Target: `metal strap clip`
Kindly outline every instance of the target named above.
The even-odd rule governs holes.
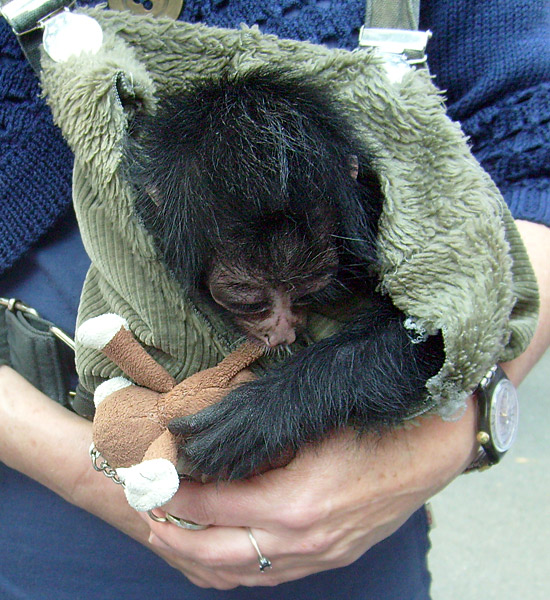
[[[72,8],[75,4],[75,0],[12,0],[0,6],[0,13],[6,20],[16,35],[26,57],[36,73],[40,73],[40,47],[42,43],[43,31],[47,22],[67,8]]]
[[[35,309],[30,307],[21,301],[15,298],[7,299],[0,296],[0,306],[4,306],[8,310],[13,313],[17,313],[19,311],[31,315],[36,318],[40,318],[39,314]],[[75,343],[73,339],[62,330],[49,322],[43,321],[48,324],[48,329],[55,337],[66,345],[73,351],[75,351]]]
[[[359,36],[359,48],[375,48],[386,60],[388,73],[393,80],[400,81],[405,73],[413,67],[427,67],[427,57],[426,50],[428,42],[432,34],[431,31],[423,31],[392,29],[383,29],[362,27]]]
[[[11,27],[15,34],[19,37],[38,29],[42,29],[47,20],[66,8],[73,8],[75,5],[75,0],[12,0],[0,7],[0,12],[4,17]]]
[[[101,47],[103,39],[103,33],[99,24],[95,19],[83,14],[72,13],[70,9],[75,6],[75,0],[12,0],[0,8],[0,12],[11,26],[26,56],[35,72],[39,73],[41,66],[41,56],[40,49],[41,45],[52,60],[56,62],[64,62],[72,56],[85,52],[96,53]]]

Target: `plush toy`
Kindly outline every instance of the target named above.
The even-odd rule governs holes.
[[[130,331],[126,320],[115,314],[104,314],[84,322],[77,330],[77,341],[84,346],[100,350],[118,366],[134,383],[124,377],[115,377],[99,385],[94,395],[96,410],[93,422],[93,444],[122,482],[129,505],[139,511],[149,511],[168,502],[178,488],[182,467],[177,468],[179,440],[168,430],[167,425],[174,418],[192,414],[222,399],[233,388],[255,377],[248,367],[265,352],[261,345],[250,342],[245,343],[214,367],[194,374],[178,384],[172,376],[146,352]]]

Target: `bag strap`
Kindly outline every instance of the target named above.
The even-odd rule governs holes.
[[[74,362],[74,344],[70,337],[52,323],[40,317],[36,311],[16,299],[0,298],[0,365],[8,365],[20,374],[38,389],[61,405],[75,409],[74,402],[75,393],[70,390],[75,386],[77,377]]]
[[[360,31],[359,40],[359,47],[375,49],[385,57],[390,78],[399,82],[410,67],[427,67],[426,47],[431,35],[430,31],[418,31],[420,4],[420,0],[366,0],[365,23]]]
[[[89,17],[72,13],[77,0],[0,0],[0,14],[9,24],[17,38],[29,63],[38,76],[41,71],[41,45],[55,62],[63,61],[71,55],[84,51],[96,52],[102,44],[102,32],[97,23]],[[183,5],[183,0],[150,0],[150,8],[145,8],[138,2],[126,2],[118,0],[109,0],[109,8],[116,10],[124,10],[144,16],[178,18]],[[63,38],[68,29],[72,30],[68,40]]]
[[[417,30],[419,23],[420,0],[396,0],[392,1],[384,0],[366,0],[365,19],[365,28],[388,29]]]
[[[35,73],[39,74],[41,69],[40,64],[40,50],[43,38],[44,28],[48,20],[57,15],[66,8],[74,7],[76,0],[37,0],[31,4],[26,0],[9,0],[0,6],[0,13],[10,25],[20,44],[26,57]]]
[[[416,66],[425,64],[426,58],[425,51],[430,32],[418,32],[420,0],[366,0],[364,25],[361,31],[359,43],[360,47],[378,47],[384,52],[405,56],[408,63]],[[75,0],[34,0],[31,5],[27,0],[0,0],[0,13],[6,20],[16,35],[26,57],[35,72],[40,74],[40,48],[46,35],[50,37],[54,46],[58,46],[55,39],[63,28],[69,26],[67,22],[75,5]],[[182,6],[180,0],[165,3],[154,0],[152,16],[168,16],[176,19]],[[89,39],[100,35],[88,25],[79,37],[84,45],[80,50],[94,49],[87,46]],[[110,2],[110,7],[138,11],[143,9],[140,4],[118,6],[118,2]],[[63,48],[62,53],[71,50]],[[74,23],[69,22],[74,28]],[[47,46],[46,51],[50,53]]]

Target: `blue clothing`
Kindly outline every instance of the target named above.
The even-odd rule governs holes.
[[[67,503],[53,493],[0,463],[0,541],[1,545],[0,596],[3,600],[322,600],[428,600],[430,578],[426,563],[428,544],[426,515],[424,509],[418,510],[398,532],[375,546],[365,555],[348,567],[320,573],[273,588],[238,588],[228,591],[206,590],[194,586],[186,578],[144,547],[95,517]]]
[[[425,562],[428,546],[425,511],[419,510],[397,533],[376,546],[351,566],[315,575],[274,588],[241,589],[225,592],[199,589],[150,552],[100,520],[71,505],[38,484],[0,464],[0,597],[9,600],[118,600],[152,598],[163,600],[316,599],[417,600],[429,598],[429,576]],[[421,26],[435,32],[429,47],[431,69],[441,87],[447,89],[449,115],[459,120],[472,139],[474,151],[497,182],[516,217],[550,224],[549,179],[550,76],[549,9],[546,0],[501,0],[473,4],[467,0],[433,0],[422,3]],[[19,297],[72,334],[80,289],[88,263],[69,207],[72,158],[39,95],[37,80],[25,61],[9,28],[0,21],[0,273],[0,295]],[[264,32],[349,48],[355,47],[364,12],[364,0],[318,1],[191,0],[185,3],[182,19],[227,27],[258,23]]]

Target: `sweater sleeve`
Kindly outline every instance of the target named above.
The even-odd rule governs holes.
[[[63,140],[60,131],[54,126],[50,112],[41,96],[38,80],[25,60],[14,35],[5,21],[0,17],[0,273],[7,269],[43,235],[67,209],[71,200],[71,177],[72,155]]]
[[[421,28],[429,28],[434,32],[429,48],[430,69],[436,78],[436,84],[446,92],[449,116],[460,122],[464,131],[470,138],[473,152],[501,190],[515,218],[550,224],[550,6],[546,0],[498,0],[474,3],[464,0],[436,0],[422,3]]]

